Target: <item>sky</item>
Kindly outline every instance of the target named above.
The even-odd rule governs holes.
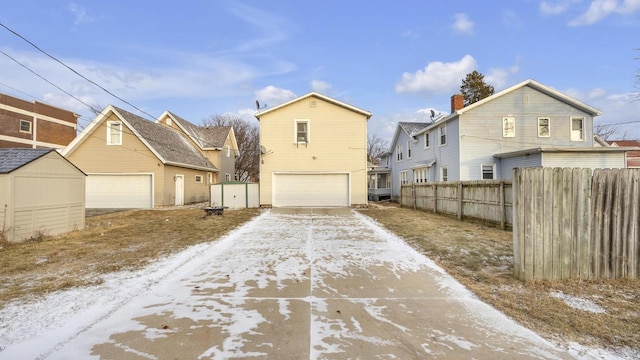
[[[101,1],[21,0],[0,4],[0,92],[28,100],[36,100],[79,113],[79,127],[85,127],[95,116],[90,107],[105,108],[109,103],[153,120],[167,109],[197,125],[214,115],[233,114],[255,122],[256,100],[268,108],[315,91],[374,113],[368,124],[369,134],[390,141],[398,121],[428,121],[432,109],[437,114],[449,114],[451,95],[458,92],[464,75],[476,70],[485,75],[485,81],[500,91],[527,79],[534,79],[603,111],[594,124],[619,124],[617,137],[640,138],[640,39],[640,0],[617,0],[377,1],[326,0],[321,2],[287,1],[211,0],[159,1]],[[101,86],[96,86],[76,73]]]

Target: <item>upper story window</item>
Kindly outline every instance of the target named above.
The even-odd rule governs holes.
[[[572,117],[571,120],[571,140],[574,141],[582,141],[585,139],[584,134],[584,118],[582,117]]]
[[[402,145],[397,145],[396,148],[396,160],[398,161],[402,161],[403,159],[403,149]]]
[[[426,149],[430,147],[429,131],[424,134],[424,148]]]
[[[225,149],[226,153],[226,157],[229,158],[231,155],[231,150],[229,145],[227,145]]]
[[[538,118],[538,137],[550,137],[550,118],[546,117],[542,117]]]
[[[411,159],[411,140],[408,140],[407,143],[407,159]]]
[[[488,180],[495,179],[495,164],[482,164],[481,167],[481,178],[484,180]]]
[[[32,131],[32,124],[30,121],[24,120],[20,120],[20,132],[27,133],[31,133]]]
[[[295,143],[309,143],[310,137],[309,121],[307,120],[295,120]]]
[[[232,178],[230,173],[226,173],[225,176],[225,181],[231,181]]]
[[[446,136],[447,138],[446,124],[439,127],[439,135],[440,141],[439,143],[441,146],[446,145],[447,141]]]
[[[201,175],[195,175],[195,182],[198,183],[203,183],[203,176]]]
[[[122,145],[122,123],[117,121],[108,121],[107,124],[107,145]]]
[[[503,137],[515,137],[515,117],[509,116],[505,117],[503,117],[502,121],[503,133]]]

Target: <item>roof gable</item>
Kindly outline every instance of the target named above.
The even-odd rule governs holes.
[[[68,160],[54,149],[48,148],[41,148],[37,149],[27,148],[0,148],[0,174],[7,174],[19,169],[51,153],[63,159],[73,168],[84,175],[84,173]]]
[[[229,136],[235,136],[231,126],[198,126],[171,112],[165,111],[155,123],[160,123],[164,117],[170,117],[178,127],[198,145],[202,149],[222,149]]]
[[[511,87],[501,91],[456,111],[457,114],[462,114],[468,111],[483,105],[516,90],[526,86],[530,87],[545,94],[579,109],[593,116],[598,116],[602,114],[601,111],[586,104],[555,89],[540,83],[532,79],[528,79]]]
[[[432,125],[431,123],[417,122],[398,122],[395,132],[390,145],[389,153],[391,153],[395,147],[401,133],[403,132],[409,137],[415,136],[421,133],[425,129]]]
[[[367,120],[372,116],[371,112],[367,111],[351,105],[332,98],[321,94],[316,92],[311,92],[304,95],[284,103],[271,108],[256,112],[254,115],[260,121],[260,117],[264,115],[295,103],[306,99],[311,97],[315,97],[335,105],[346,109],[360,114],[365,116]]]

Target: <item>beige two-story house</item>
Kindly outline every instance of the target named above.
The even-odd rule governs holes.
[[[236,141],[231,128],[220,128],[201,129],[183,130],[195,126],[166,111],[155,123],[115,106],[107,106],[78,137],[64,149],[63,155],[88,175],[86,181],[86,208],[149,208],[210,201],[210,185],[224,180],[225,174],[219,174],[222,166],[228,174],[233,174],[234,160],[237,153]],[[229,144],[229,151],[224,150],[225,144]]]
[[[367,123],[372,114],[367,111],[315,92],[312,92],[280,105],[260,111],[255,114],[260,123],[260,142],[261,146],[260,169],[260,205],[278,207],[339,207],[367,205]]]

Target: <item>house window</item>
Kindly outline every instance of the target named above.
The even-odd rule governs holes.
[[[213,184],[213,173],[209,172],[207,174],[208,180],[208,184]]]
[[[403,157],[403,152],[402,154],[403,149],[401,145],[397,145],[396,148],[396,156],[397,161],[402,161]]]
[[[440,180],[443,181],[448,181],[448,168],[447,166],[443,166],[441,167],[440,168]]]
[[[228,159],[231,155],[231,151],[230,146],[227,145],[225,151],[226,149],[226,156]]]
[[[295,143],[308,143],[310,138],[309,124],[309,120],[295,120]]]
[[[503,117],[502,121],[503,133],[503,137],[515,137],[515,117]]]
[[[482,164],[481,167],[481,178],[484,180],[490,180],[495,179],[495,164]]]
[[[404,185],[408,183],[407,178],[408,180],[408,171],[406,170],[399,172],[399,183],[402,185]]]
[[[550,118],[546,117],[540,117],[542,118],[538,118],[538,137],[550,137]]]
[[[411,140],[408,140],[407,143],[407,159],[411,159]]]
[[[426,132],[424,135],[424,144],[425,142],[424,148],[426,149],[430,147],[429,132]]]
[[[166,120],[166,124],[169,126],[173,125],[172,124],[172,119],[169,117],[167,117]]]
[[[32,131],[32,124],[30,121],[24,120],[20,120],[20,132],[27,133],[31,133]]]
[[[584,139],[584,118],[582,117],[572,117],[571,120],[571,140],[574,141],[583,141]]]
[[[203,176],[201,175],[195,175],[195,182],[198,183],[203,183]]]
[[[107,145],[122,145],[122,126],[121,122],[115,121],[109,121],[107,124]]]
[[[225,181],[231,181],[232,177],[231,178],[231,174],[227,173],[225,175]]]
[[[420,168],[414,169],[414,183],[421,184],[419,183],[424,183],[428,182],[428,169],[429,168],[425,167],[424,168]]]
[[[446,145],[447,142],[446,137],[446,125],[443,125],[439,127],[439,131],[440,143],[439,141],[440,146],[442,146]]]

